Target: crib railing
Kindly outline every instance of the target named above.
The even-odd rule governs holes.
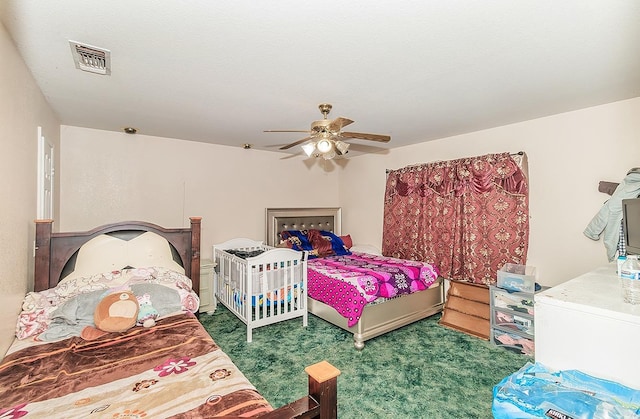
[[[234,240],[214,246],[214,257],[216,264],[216,276],[214,280],[214,291],[217,299],[247,325],[247,342],[252,342],[252,329],[301,316],[305,327],[308,319],[306,294],[307,286],[307,253],[284,248],[274,248],[249,239],[234,239]],[[262,251],[260,255],[244,258],[229,252],[230,249],[246,253]]]

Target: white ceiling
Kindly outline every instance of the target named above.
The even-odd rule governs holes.
[[[141,134],[236,146],[248,143],[259,149],[277,151],[279,146],[303,137],[304,133],[263,133],[267,129],[308,129],[311,121],[322,118],[316,106],[325,101],[334,105],[329,118],[341,116],[355,120],[348,131],[392,135],[385,148],[397,147],[640,96],[640,0],[548,0],[346,1],[154,0],[0,0],[0,16],[46,98],[65,125],[118,131],[127,126],[137,127]],[[69,39],[111,50],[112,72],[109,77],[76,70],[71,54]],[[375,146],[379,144],[353,139],[352,144]],[[288,152],[299,153],[298,146]]]

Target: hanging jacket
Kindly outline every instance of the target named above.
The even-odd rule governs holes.
[[[640,194],[640,173],[632,169],[614,191],[610,199],[605,202],[599,212],[595,215],[586,228],[583,233],[589,238],[593,240],[599,240],[601,233],[603,236],[603,240],[609,262],[614,261],[619,239],[620,225],[622,218],[622,199],[637,198]]]

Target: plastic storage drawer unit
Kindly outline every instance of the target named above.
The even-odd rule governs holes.
[[[534,312],[534,293],[520,292],[513,292],[494,286],[490,286],[491,334],[491,341],[497,345],[505,347],[516,352],[522,353],[530,356],[534,356],[534,337],[535,333]]]

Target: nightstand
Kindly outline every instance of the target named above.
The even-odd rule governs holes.
[[[217,304],[213,289],[213,284],[215,263],[210,259],[201,259],[200,268],[200,288],[199,293],[200,303],[199,312],[201,313],[205,312],[212,315],[216,308]]]

